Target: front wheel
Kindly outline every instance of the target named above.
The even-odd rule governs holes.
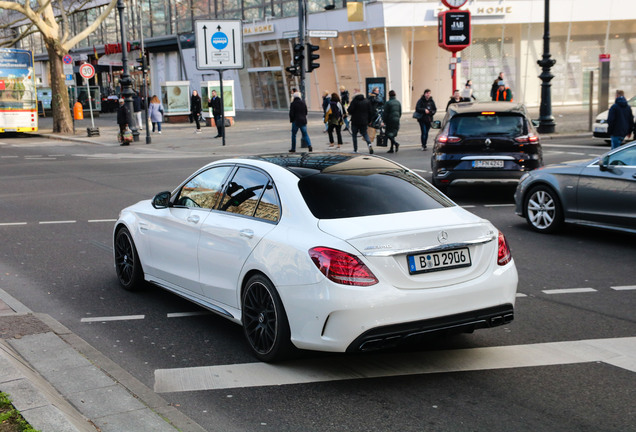
[[[122,228],[117,231],[114,242],[115,260],[115,265],[118,278],[121,286],[125,289],[131,291],[139,289],[143,284],[143,272],[137,251],[135,247],[134,242],[130,233],[127,228]]]
[[[254,355],[261,361],[270,362],[284,359],[290,355],[292,348],[288,320],[280,298],[273,285],[268,279],[261,275],[255,275],[249,279],[242,295],[242,321],[244,334]]]
[[[559,229],[563,221],[563,213],[560,201],[554,190],[547,186],[539,185],[530,190],[525,199],[524,208],[527,222],[534,231],[545,233],[552,233]]]

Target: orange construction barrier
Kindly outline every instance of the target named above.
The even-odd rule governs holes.
[[[74,119],[77,120],[82,120],[84,119],[83,114],[83,106],[78,100],[74,105],[73,109]]]

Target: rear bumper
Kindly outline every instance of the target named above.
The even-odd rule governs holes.
[[[434,177],[438,182],[449,185],[472,184],[484,183],[497,184],[517,184],[519,179],[526,171],[494,170],[454,170],[452,171],[447,171],[443,174],[434,174]]]
[[[366,332],[361,335],[349,345],[346,352],[370,351],[394,347],[417,339],[425,335],[448,332],[452,333],[471,332],[476,329],[493,327],[509,323],[514,319],[514,306],[509,304],[448,316],[394,325],[375,328]]]

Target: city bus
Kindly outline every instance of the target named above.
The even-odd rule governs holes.
[[[32,51],[17,49],[0,48],[0,133],[11,132],[33,132],[38,130],[38,117],[36,84],[33,63]]]

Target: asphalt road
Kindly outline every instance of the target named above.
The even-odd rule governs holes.
[[[328,355],[308,352],[292,362],[277,367],[257,363],[249,353],[239,327],[163,291],[150,288],[138,293],[127,293],[118,286],[113,265],[111,241],[113,223],[121,208],[171,188],[210,159],[202,157],[167,158],[160,152],[122,157],[118,148],[50,141],[40,138],[0,139],[0,286],[31,309],[51,315],[209,431],[565,431],[636,431],[636,369],[607,354],[614,346],[633,345],[636,334],[636,236],[580,227],[568,227],[558,235],[534,234],[522,219],[514,214],[512,188],[451,188],[448,196],[471,211],[492,221],[508,238],[520,277],[515,320],[508,325],[441,340],[432,338],[426,346],[369,355]],[[609,148],[587,139],[554,139],[544,144],[545,163],[588,158],[604,153]],[[430,177],[430,154],[402,145],[399,153],[388,156]],[[187,373],[198,379],[187,381],[177,379]]]

